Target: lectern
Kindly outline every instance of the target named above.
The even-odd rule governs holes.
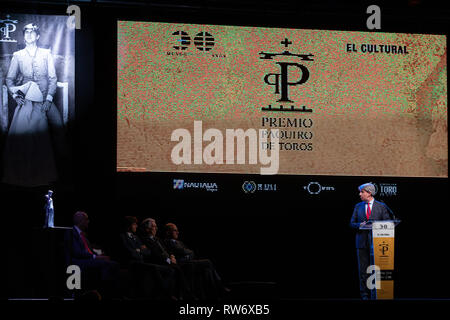
[[[358,229],[363,230],[372,230],[371,243],[371,265],[375,267],[371,270],[375,271],[375,284],[372,290],[372,299],[394,299],[394,262],[395,228],[400,222],[400,220],[384,220],[380,221],[369,221]],[[372,277],[370,277],[367,285],[370,287]]]
[[[66,285],[66,279],[67,279],[65,258],[64,237],[65,233],[73,228],[55,226],[51,228],[33,228],[31,234],[31,240],[29,250],[30,255],[29,268],[31,292],[29,293],[32,298],[39,298],[62,297],[68,295],[68,291]]]

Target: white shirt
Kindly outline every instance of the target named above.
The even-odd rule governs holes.
[[[81,229],[80,229],[76,226],[74,226],[74,227],[78,233],[81,238],[81,231],[82,233]]]

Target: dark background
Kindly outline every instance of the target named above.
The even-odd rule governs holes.
[[[344,5],[329,1],[233,1],[70,1],[80,6],[82,12],[81,29],[76,31],[76,117],[68,126],[72,155],[61,181],[54,185],[55,226],[70,226],[73,213],[77,210],[87,211],[91,221],[89,237],[91,241],[102,245],[108,253],[114,254],[122,216],[154,217],[161,228],[167,221],[178,224],[181,239],[201,256],[211,258],[226,282],[276,282],[276,290],[265,291],[266,298],[343,299],[359,297],[356,256],[354,246],[354,232],[348,227],[353,208],[359,200],[357,186],[365,182],[396,183],[398,191],[396,196],[382,198],[402,221],[396,232],[396,298],[450,298],[448,287],[450,283],[445,261],[448,247],[448,179],[383,177],[277,176],[218,174],[154,173],[116,173],[116,19],[127,20],[198,23],[337,30],[366,31],[366,8],[371,4],[380,4],[382,16],[382,32],[394,32],[448,34],[450,13],[433,2],[415,1],[381,2],[351,1]],[[48,270],[47,248],[40,245],[42,238],[51,237],[40,230],[44,220],[44,196],[49,187],[21,188],[0,184],[2,222],[2,250],[5,254],[8,270],[3,276],[4,296],[10,298],[48,297],[51,279],[64,279],[64,270]],[[48,14],[65,15],[68,1],[5,1],[0,6],[1,18],[7,13]],[[219,192],[173,190],[173,179],[217,183]],[[244,181],[277,184],[277,191],[246,194],[241,190]],[[332,186],[335,191],[323,191],[317,195],[311,195],[303,188],[310,182],[318,182],[323,186]]]

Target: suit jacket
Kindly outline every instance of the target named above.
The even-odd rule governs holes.
[[[170,264],[166,261],[171,258],[169,254],[160,241],[156,236],[152,238],[148,235],[144,235],[140,238],[150,251],[151,255],[148,257],[146,262],[149,262],[157,264],[165,265]]]
[[[194,259],[194,252],[190,249],[186,247],[184,243],[178,240],[172,239],[166,239],[165,238],[164,243],[169,253],[173,254],[177,260],[177,261],[182,262],[190,261]]]
[[[74,226],[72,230],[68,231],[65,238],[66,252],[66,263],[76,263],[81,260],[90,260],[94,259],[94,254],[89,253],[86,248],[82,240]],[[89,247],[92,253],[93,251],[88,240],[86,239]]]
[[[123,233],[119,236],[121,237],[122,245],[125,251],[125,258],[127,262],[134,261],[144,262],[144,258],[147,256],[150,256],[151,252],[148,248],[142,250],[141,247],[143,244],[141,240],[137,236],[133,234],[131,236],[127,233]]]
[[[366,248],[370,248],[372,236],[371,230],[359,230],[360,223],[367,221],[366,213],[365,208],[366,202],[361,202],[357,204],[356,203],[350,223],[351,227],[357,230],[356,235],[356,248],[361,249]],[[370,217],[369,216],[369,221],[382,220],[388,220],[392,219],[390,215],[391,210],[384,203],[374,200]]]
[[[14,52],[7,75],[5,81],[9,89],[15,85],[16,78],[20,73],[23,78],[20,84],[24,84],[29,81],[33,81],[38,84],[39,88],[42,93],[45,101],[47,94],[53,98],[57,87],[57,78],[52,55],[49,49],[37,48],[36,53],[34,58],[30,56],[26,49],[24,49]]]

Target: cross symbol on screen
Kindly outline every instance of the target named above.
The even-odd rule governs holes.
[[[289,44],[292,44],[292,42],[290,42],[286,37],[283,42],[282,40],[281,43],[282,44],[286,47],[288,47]]]

